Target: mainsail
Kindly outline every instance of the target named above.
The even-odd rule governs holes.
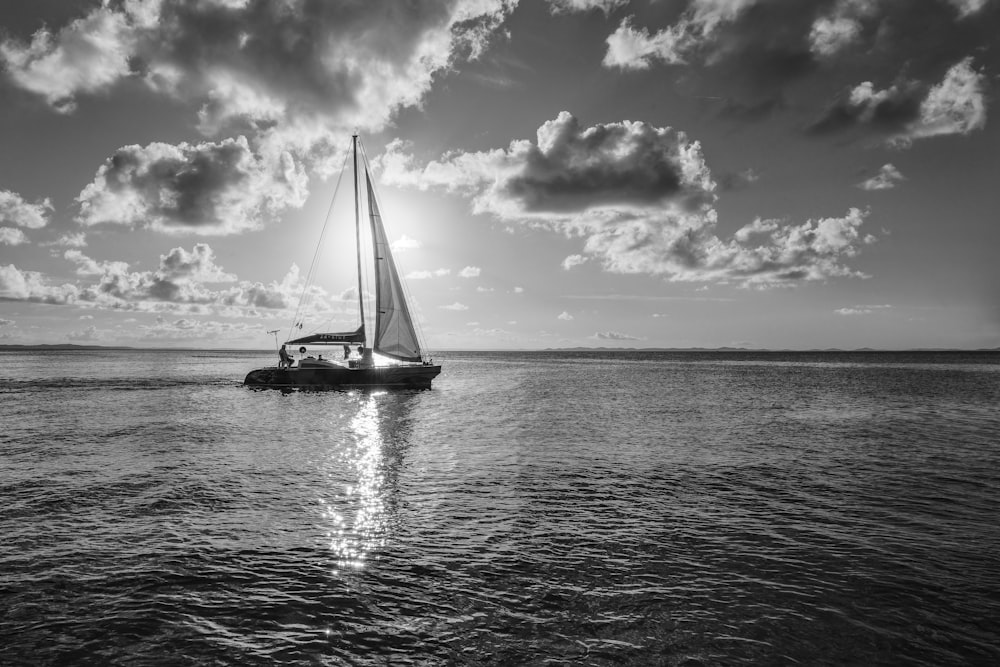
[[[375,335],[373,348],[376,353],[403,361],[421,361],[419,345],[400,280],[381,219],[370,177],[366,169],[366,180],[375,259],[376,303]]]

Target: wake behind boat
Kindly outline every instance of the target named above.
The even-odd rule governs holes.
[[[358,304],[359,328],[346,332],[317,332],[286,341],[278,348],[278,365],[250,371],[243,382],[246,386],[266,388],[334,388],[353,387],[430,388],[432,381],[441,371],[441,366],[424,357],[401,279],[395,265],[380,214],[367,160],[362,150],[363,173],[367,194],[367,206],[374,273],[374,311],[371,336],[366,327],[363,276],[362,236],[358,137],[354,134],[352,142]],[[292,331],[302,330],[303,321],[293,322]],[[303,292],[303,300],[309,292],[308,286]]]

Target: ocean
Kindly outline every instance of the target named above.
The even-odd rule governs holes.
[[[997,665],[1000,658],[1000,353],[494,352],[438,354],[443,370],[432,390],[297,392],[246,389],[241,382],[248,369],[276,362],[274,354],[220,351],[73,350],[0,352],[0,665]]]

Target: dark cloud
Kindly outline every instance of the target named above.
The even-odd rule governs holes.
[[[626,17],[609,39],[605,66],[626,69],[646,69],[656,66],[685,66],[688,85],[706,94],[725,89],[728,99],[719,114],[743,121],[761,120],[782,109],[814,115],[808,131],[815,134],[834,133],[850,127],[861,127],[870,132],[892,134],[918,119],[920,103],[949,68],[971,56],[985,73],[1000,70],[1000,52],[993,48],[1000,25],[1000,3],[990,0],[726,0],[689,0],[681,15],[665,13],[658,17],[662,23],[642,24],[636,17]],[[858,103],[848,100],[853,87],[866,80],[889,93],[880,99]],[[831,102],[831,88],[849,91]],[[788,103],[782,108],[769,102],[781,99]]]
[[[516,170],[498,186],[496,196],[516,201],[523,210],[530,212],[554,212],[581,211],[595,206],[642,205],[671,200],[680,202],[689,209],[711,200],[715,186],[704,164],[698,143],[689,141],[683,133],[638,122],[609,123],[583,128],[575,117],[563,111],[555,120],[546,122],[538,131],[538,143],[520,147]]]
[[[433,74],[449,66],[454,58],[475,57],[512,7],[500,1],[457,0],[336,2],[317,0],[228,2],[224,0],[172,0],[168,2],[118,1],[81,7],[82,16],[30,36],[14,35],[0,42],[0,62],[5,62],[12,83],[45,97],[52,107],[68,113],[74,110],[76,95],[104,90],[127,77],[141,77],[155,89],[198,106],[202,130],[213,133],[234,122],[267,131],[281,125],[283,131],[297,133],[307,123],[326,130],[350,127],[380,129],[398,107],[417,104],[430,86]]]
[[[121,148],[100,167],[93,182],[82,191],[78,199],[81,206],[78,221],[86,225],[106,223],[146,227],[169,232],[190,231],[205,234],[229,234],[259,227],[262,213],[302,204],[306,196],[307,179],[302,168],[286,153],[274,158],[253,153],[245,137],[213,143],[168,145],[156,143],[143,147],[132,145]]]
[[[974,67],[971,58],[966,58],[950,67],[939,82],[933,85],[910,81],[896,84],[885,90],[879,90],[869,81],[859,84],[829,109],[821,119],[808,128],[808,133],[819,134],[840,131],[856,125],[871,126],[886,137],[887,142],[897,147],[906,147],[916,139],[953,134],[966,134],[983,128],[986,120],[985,74]]]
[[[565,210],[580,209],[599,203],[651,202],[680,194],[683,176],[676,144],[684,139],[669,131],[661,133],[649,126],[598,125],[584,132],[575,118],[567,114],[548,127],[543,141],[529,149],[521,172],[507,181],[504,186],[505,193],[522,202],[526,210]]]
[[[820,118],[807,127],[807,133],[820,135],[838,132],[860,124],[870,124],[883,133],[892,133],[900,131],[907,125],[919,117],[921,102],[931,86],[915,81],[905,81],[894,84],[886,90],[878,90],[869,82],[865,82],[842,94],[825,112]]]

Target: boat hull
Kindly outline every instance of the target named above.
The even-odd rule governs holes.
[[[432,381],[440,372],[441,365],[390,366],[369,368],[349,368],[333,365],[315,368],[287,368],[269,367],[256,369],[249,372],[244,381],[245,386],[256,388],[301,389],[332,389],[358,387],[381,388],[404,388],[423,389],[430,388]]]

